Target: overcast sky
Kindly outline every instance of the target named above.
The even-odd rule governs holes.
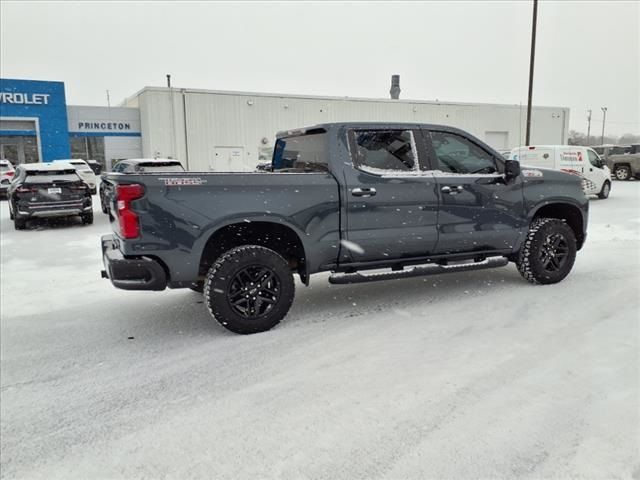
[[[225,90],[387,98],[391,73],[401,74],[402,99],[415,99],[526,104],[531,21],[530,1],[391,3],[374,2],[324,3],[263,2],[259,3],[167,2],[14,2],[3,0],[0,7],[1,35],[0,65],[2,77],[65,81],[68,104],[105,105],[107,88],[115,105],[144,86],[163,86],[166,73],[172,73],[173,86]],[[586,109],[593,109],[592,132],[601,132],[601,106],[607,106],[607,134],[640,133],[640,36],[640,2],[600,1],[540,2],[533,104],[571,107],[571,128],[586,131]]]

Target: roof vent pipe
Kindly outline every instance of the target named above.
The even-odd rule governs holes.
[[[400,91],[401,93],[400,84],[400,75],[392,75],[391,80],[391,84],[390,93],[391,99],[399,99]]]

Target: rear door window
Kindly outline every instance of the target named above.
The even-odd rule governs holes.
[[[273,167],[273,171],[284,173],[288,172],[293,173],[304,173],[325,172],[329,172],[328,161],[328,157],[326,149],[326,133],[318,133],[279,138],[275,145],[272,163]]]
[[[365,172],[379,175],[417,173],[418,169],[418,156],[413,130],[357,130],[351,132],[353,162],[355,167]]]

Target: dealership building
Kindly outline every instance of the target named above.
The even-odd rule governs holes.
[[[498,150],[509,149],[523,144],[526,119],[526,107],[512,105],[409,100],[274,94],[159,87],[145,87],[115,107],[95,106],[72,106],[66,104],[64,83],[60,82],[0,79],[0,156],[16,163],[44,161],[66,158],[95,159],[109,167],[121,158],[159,157],[179,159],[187,169],[205,171],[250,171],[260,162],[269,160],[273,149],[275,132],[319,123],[349,121],[377,121],[431,123],[451,125],[470,132]],[[564,107],[533,107],[532,112],[532,126],[531,143],[536,144],[566,144],[568,136],[569,109]]]

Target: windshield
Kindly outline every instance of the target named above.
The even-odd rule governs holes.
[[[326,133],[320,133],[318,134],[310,134],[277,139],[274,151],[273,162],[273,171],[288,172],[328,172],[328,156],[326,150]]]
[[[185,171],[180,162],[171,162],[157,163],[153,163],[142,163],[138,164],[135,168],[136,171],[142,173],[167,172],[180,172]]]
[[[56,170],[52,171],[28,171],[24,182],[28,184],[41,183],[66,182],[74,182],[80,180],[77,174],[72,170]]]

